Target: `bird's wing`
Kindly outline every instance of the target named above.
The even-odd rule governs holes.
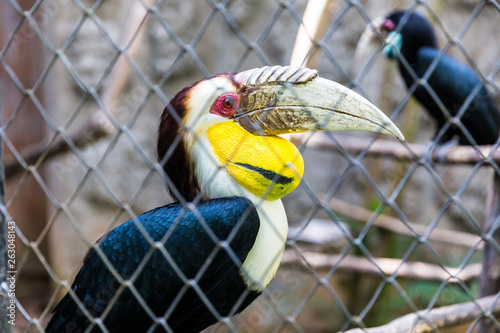
[[[430,76],[428,80],[429,85],[440,99],[453,116],[458,112],[460,108],[474,89],[479,85],[479,90],[469,106],[466,113],[462,116],[461,120],[464,125],[478,144],[491,144],[496,141],[500,128],[500,115],[492,99],[489,95],[486,89],[472,69],[459,61],[447,55],[442,55],[441,59]],[[419,66],[423,73],[432,63],[439,54],[439,50],[427,47],[423,47],[418,52]],[[430,113],[437,112],[442,113],[438,110],[429,110]]]
[[[181,204],[173,204],[157,208],[129,221],[114,229],[101,240],[100,247],[106,257],[123,279],[128,279],[137,274],[134,285],[140,295],[156,315],[163,316],[184,285],[176,272],[175,265],[189,279],[193,279],[209,257],[212,261],[211,267],[225,267],[234,271],[238,268],[222,249],[218,248],[213,236],[221,240],[228,240],[238,261],[242,262],[253,244],[259,228],[259,219],[255,208],[249,200],[239,197],[206,200],[197,204],[194,210],[185,210]],[[99,317],[110,303],[121,285],[113,275],[98,253],[93,249],[87,257],[73,284],[72,289],[93,317]],[[110,313],[103,319],[109,331],[118,331],[133,330],[141,327],[146,331],[152,319],[144,312],[130,289],[126,288],[114,303]],[[47,328],[47,332],[60,332],[71,326],[85,330],[89,323],[88,318],[81,312],[72,297],[68,293],[56,307],[52,318]],[[155,248],[144,236],[144,232],[148,234],[155,245],[164,244],[164,249]],[[210,284],[219,282],[205,279],[201,282],[208,285],[204,288],[211,288]],[[137,225],[137,221],[143,228],[141,232]],[[135,273],[140,266],[140,274]],[[170,257],[174,264],[166,258]],[[145,257],[149,259],[143,264]]]

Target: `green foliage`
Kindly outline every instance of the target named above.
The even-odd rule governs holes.
[[[406,293],[418,308],[426,308],[440,290],[441,282],[427,281],[413,281],[406,289]],[[454,304],[471,301],[474,299],[476,292],[472,290],[476,288],[477,284],[475,284],[469,288],[467,293],[461,286],[454,284],[448,284],[441,292],[437,298],[433,307],[436,307]]]
[[[424,281],[413,281],[401,282],[401,286],[404,288],[406,295],[418,309],[425,309],[430,306],[434,308],[471,301],[477,297],[477,283],[473,283],[467,287],[467,291],[463,289],[460,285],[452,284],[448,284],[441,290],[441,282],[435,281]],[[391,286],[387,285],[384,289],[377,303],[378,306],[374,307],[375,311],[371,314],[370,319],[375,322],[370,325],[380,325],[408,313],[412,312],[402,295]]]

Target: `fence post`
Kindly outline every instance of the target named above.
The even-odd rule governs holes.
[[[491,233],[491,241],[485,240],[483,251],[482,267],[482,271],[479,277],[479,297],[482,297],[498,293],[500,289],[500,255],[498,248],[500,245],[500,230],[498,223],[500,216],[500,176],[496,170],[495,172],[492,191],[488,203],[484,228],[484,235]],[[498,332],[496,327],[492,321],[484,319],[479,323],[478,332],[490,333]],[[492,244],[493,241],[497,244]]]

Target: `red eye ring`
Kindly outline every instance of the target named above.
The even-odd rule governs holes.
[[[211,108],[210,113],[218,115],[227,118],[233,116],[237,109],[239,104],[239,98],[237,94],[233,93],[228,93],[218,97],[215,102]]]

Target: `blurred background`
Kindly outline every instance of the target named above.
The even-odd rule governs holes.
[[[16,221],[17,317],[14,332],[40,332],[50,317],[50,311],[67,290],[92,243],[109,230],[138,214],[172,201],[155,166],[155,147],[158,119],[169,99],[186,85],[218,72],[235,72],[267,65],[289,65],[294,51],[310,48],[295,41],[308,1],[246,0],[216,1],[174,0],[164,1],[2,0],[0,19],[0,89],[5,197],[4,219]],[[405,314],[478,299],[477,278],[480,274],[488,195],[492,198],[494,170],[485,160],[471,164],[441,164],[418,158],[404,161],[331,147],[354,137],[373,143],[374,134],[334,134],[322,137],[328,144],[316,145],[299,144],[305,160],[305,174],[300,187],[284,199],[292,233],[281,269],[265,295],[233,320],[240,332],[329,332],[382,325]],[[320,76],[342,83],[365,96],[395,121],[409,143],[429,147],[436,129],[433,121],[407,91],[394,62],[389,62],[375,46],[364,60],[354,57],[357,42],[369,21],[396,9],[414,8],[433,22],[440,47],[464,63],[472,64],[486,81],[488,90],[498,103],[500,82],[500,7],[497,1],[463,0],[402,1],[376,0],[366,1],[330,0],[318,17],[318,33],[307,38],[314,41],[314,57],[303,64],[318,69]],[[473,332],[478,320],[435,332]],[[226,332],[228,327],[219,325],[207,331]]]

